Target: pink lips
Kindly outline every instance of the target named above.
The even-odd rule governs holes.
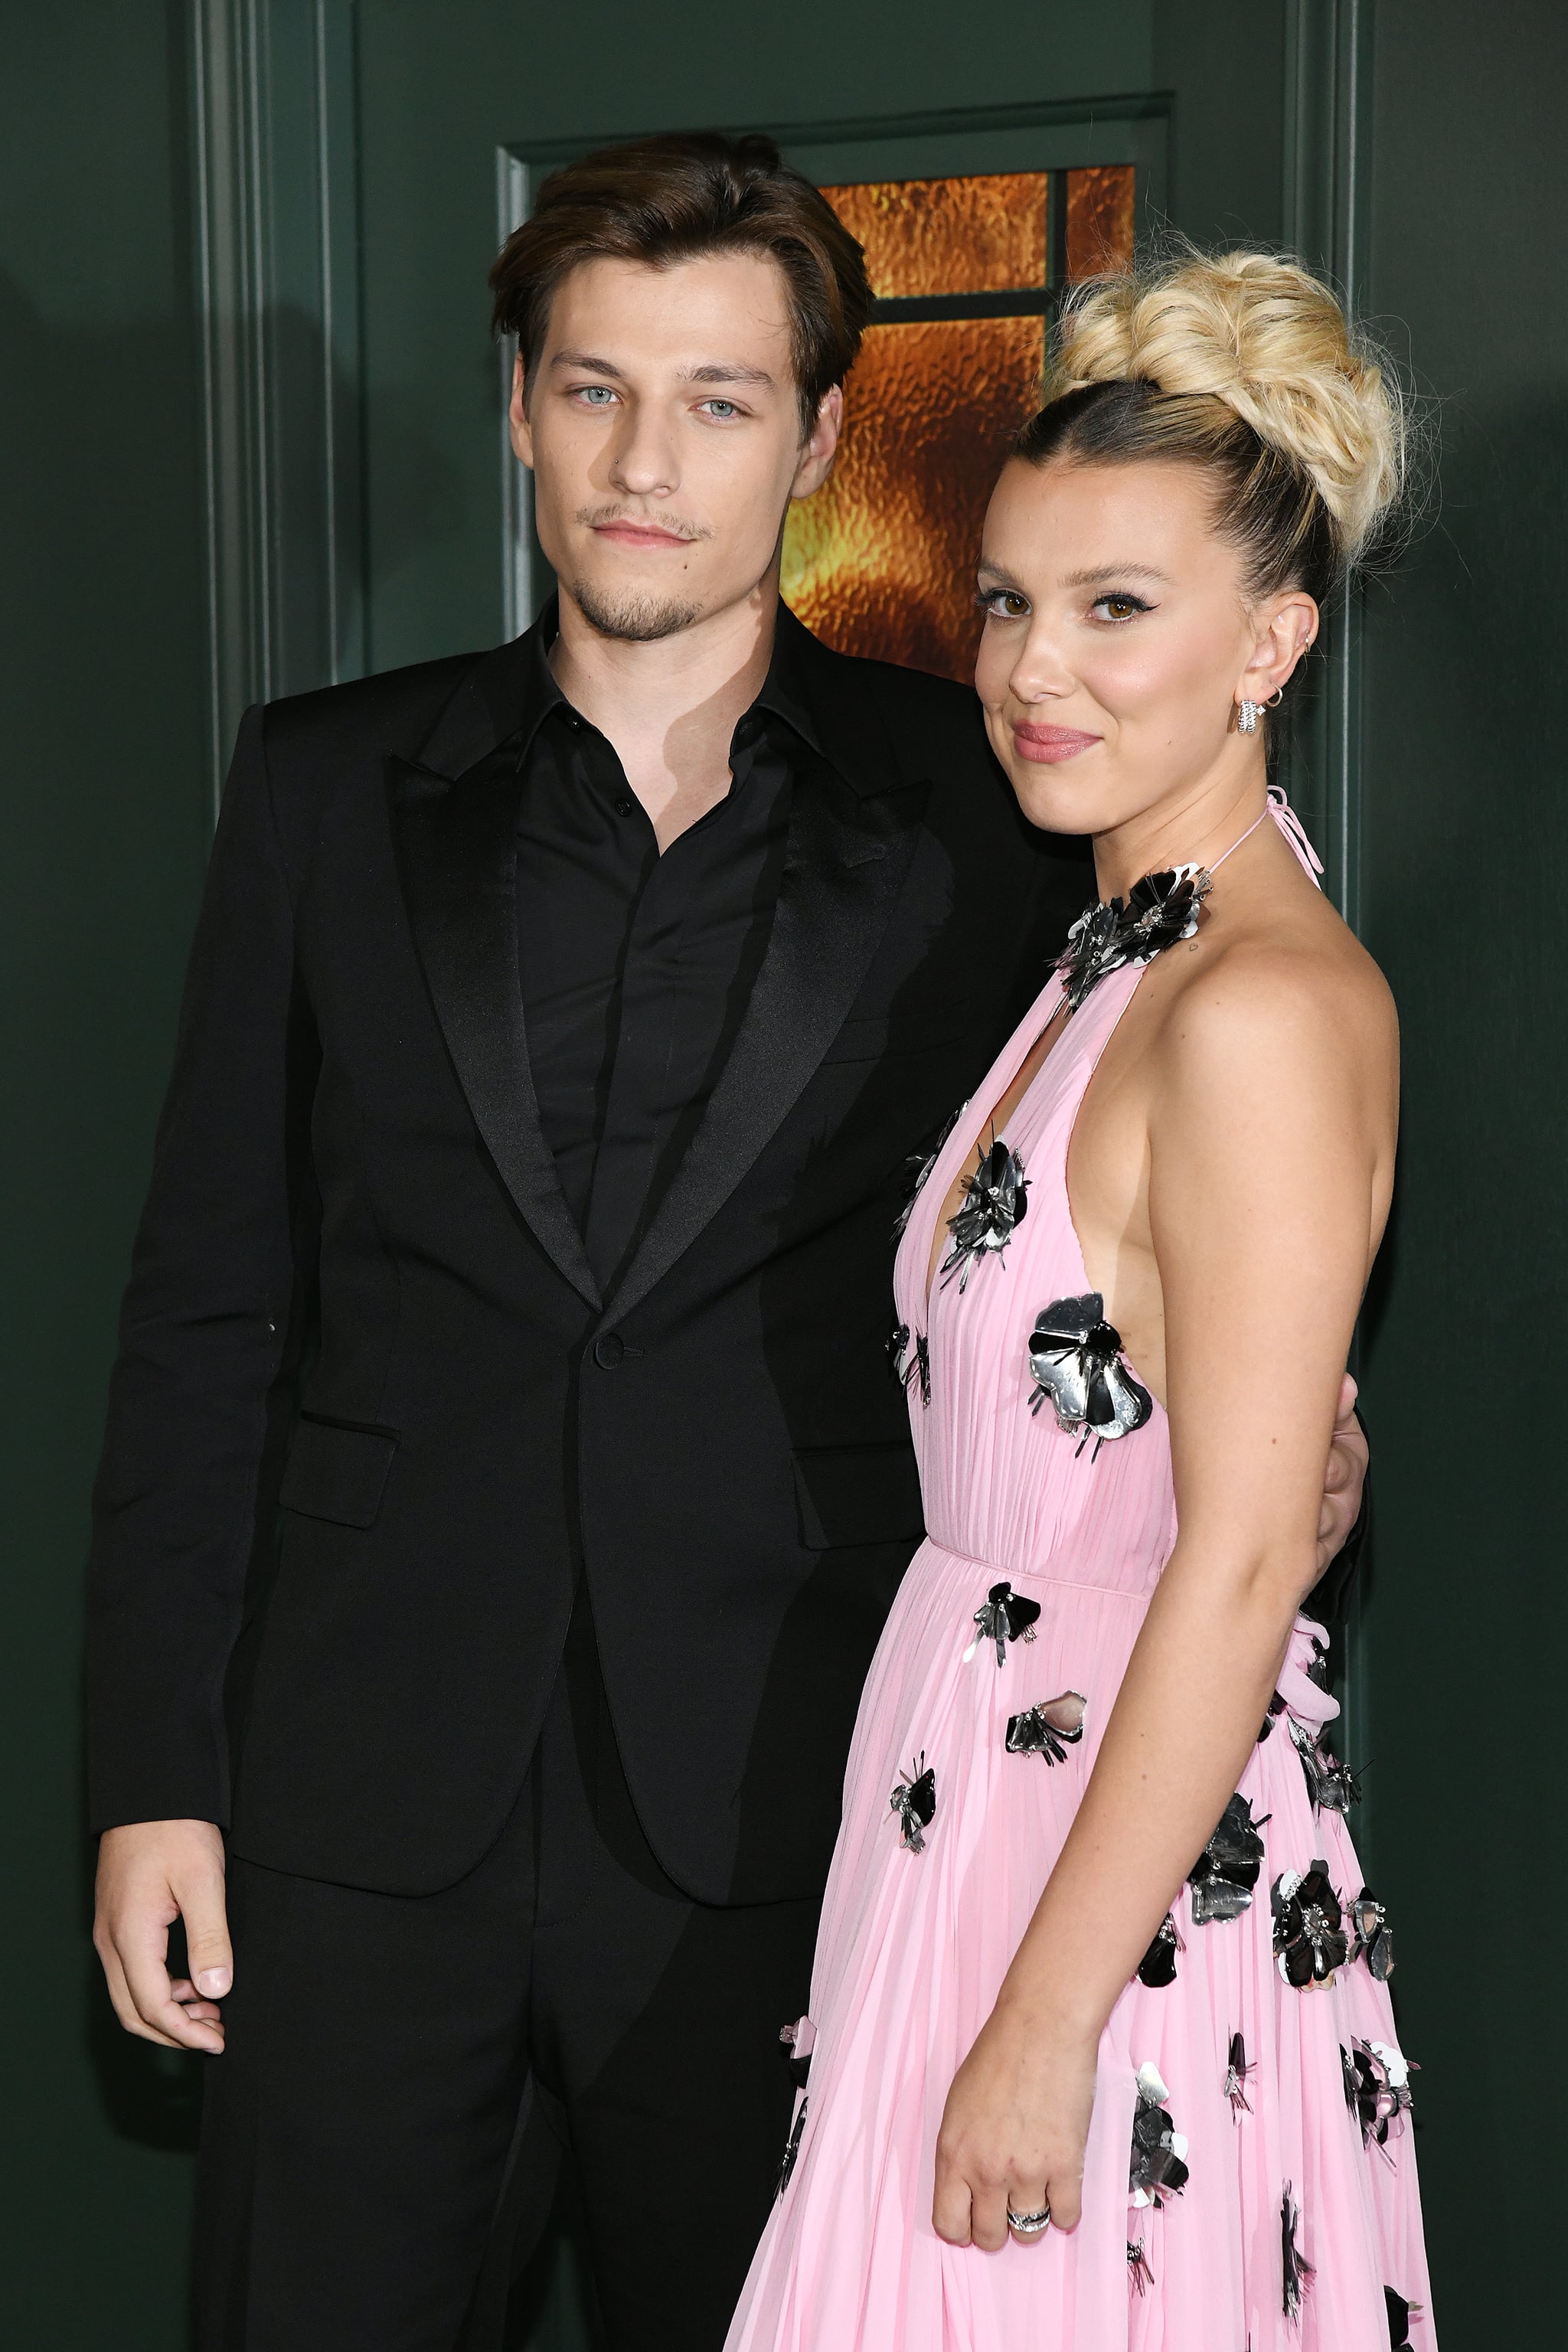
[[[626,520],[595,526],[596,534],[631,547],[643,548],[670,548],[684,547],[689,543],[684,537],[650,526],[639,525]]]
[[[1046,725],[1016,725],[1013,730],[1016,746],[1019,758],[1037,763],[1054,764],[1071,759],[1104,740],[1097,735],[1066,728]]]

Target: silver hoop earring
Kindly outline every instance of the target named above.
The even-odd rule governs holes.
[[[1283,686],[1276,688],[1267,701],[1265,708],[1271,709],[1279,708],[1283,699]]]
[[[1250,699],[1244,698],[1239,704],[1237,724],[1239,732],[1250,735],[1257,731],[1259,715],[1265,706]]]

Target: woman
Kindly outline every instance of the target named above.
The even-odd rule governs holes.
[[[986,518],[977,680],[993,743],[1035,824],[1092,837],[1101,903],[928,1169],[898,1250],[896,1359],[909,1383],[930,1538],[908,1573],[864,1693],[796,2072],[805,2077],[776,2205],[730,2336],[730,2352],[1253,2352],[1432,2350],[1406,2079],[1385,1985],[1392,1943],[1344,1828],[1354,1780],[1330,1751],[1322,1631],[1296,1613],[1313,1580],[1318,1490],[1342,1366],[1391,1197],[1397,1087],[1395,1014],[1381,975],[1319,891],[1302,835],[1267,782],[1265,722],[1315,637],[1321,608],[1397,495],[1402,431],[1396,398],[1321,285],[1273,257],[1230,254],[1089,289],[1066,316],[1046,405],[1021,436]]]

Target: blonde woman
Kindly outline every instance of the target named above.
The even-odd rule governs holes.
[[[1395,1013],[1382,976],[1319,890],[1311,851],[1266,774],[1268,723],[1318,632],[1321,609],[1398,496],[1403,434],[1396,395],[1323,286],[1275,257],[1232,253],[1090,289],[1067,316],[1045,406],[1022,434],[990,504],[978,583],[984,621],[976,677],[993,744],[1037,825],[1093,838],[1100,902],[928,1170],[898,1251],[896,1360],[907,1375],[930,1538],[905,1579],[864,1692],[806,2017],[793,2036],[801,2092],[777,2202],[730,2336],[731,2352],[1267,2352],[1433,2351],[1406,2078],[1386,1990],[1392,1938],[1345,1828],[1355,1785],[1331,1748],[1322,1631],[1297,1613],[1313,1581],[1321,1473],[1349,1341],[1391,1199],[1398,1090]]]

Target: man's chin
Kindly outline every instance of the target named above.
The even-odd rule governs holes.
[[[702,605],[647,591],[610,590],[582,579],[569,583],[571,596],[590,627],[599,635],[620,642],[648,643],[661,640],[689,629],[702,616]]]

